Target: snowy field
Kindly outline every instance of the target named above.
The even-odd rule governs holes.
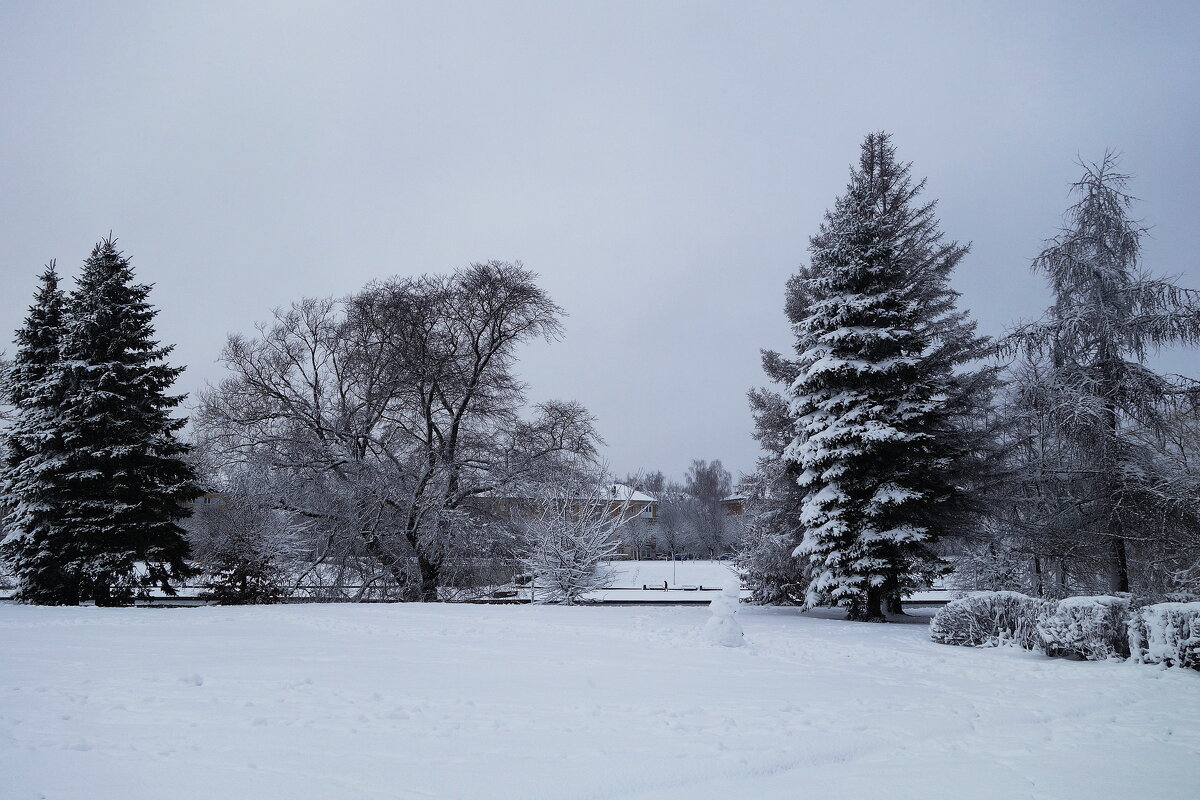
[[[636,588],[645,585],[662,587],[664,583],[672,587],[688,585],[720,589],[737,579],[730,562],[703,560],[677,561],[654,560],[609,561],[607,566],[613,573],[612,587]]]
[[[707,604],[715,595],[716,591],[740,580],[729,562],[702,560],[682,561],[633,560],[606,562],[610,578],[609,587],[585,594],[585,600],[596,602],[680,603],[690,602]],[[744,596],[749,597],[749,592],[743,592]]]
[[[872,626],[801,615],[789,609],[741,609],[748,647],[727,650],[701,640],[706,607],[558,607],[411,605],[301,605],[251,608],[115,609],[0,606],[0,798],[64,800],[342,800],[346,798],[462,798],[472,800],[690,800],[744,798],[930,798],[1195,800],[1200,794],[1200,673],[1121,664],[1054,661],[1016,650],[975,650],[933,645],[923,624]]]

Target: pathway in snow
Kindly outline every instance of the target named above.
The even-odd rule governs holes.
[[[933,645],[923,625],[859,625],[778,609],[740,608],[747,647],[721,648],[703,640],[708,608],[647,608],[412,605],[304,605],[266,608],[67,609],[0,606],[0,796],[7,798],[338,800],[342,798],[440,798],[556,800],[794,798],[1143,798],[1191,800],[1200,796],[1200,674],[1125,664],[1058,662],[1015,650],[973,650]]]

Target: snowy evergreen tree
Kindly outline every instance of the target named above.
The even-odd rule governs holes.
[[[58,500],[63,490],[63,436],[59,411],[65,388],[60,356],[64,303],[53,261],[40,277],[40,285],[23,327],[16,332],[17,350],[6,379],[6,402],[12,406],[12,420],[4,438],[5,461],[1,490],[7,506],[5,521],[6,536],[0,551],[18,581],[18,597],[28,602],[47,604],[76,604],[79,600],[78,583],[68,565],[78,556],[75,543],[63,525]]]
[[[170,582],[188,575],[186,538],[178,522],[190,513],[185,504],[199,493],[192,469],[183,459],[188,447],[175,436],[185,422],[170,413],[184,398],[166,393],[182,370],[163,362],[172,349],[155,342],[152,321],[157,312],[147,301],[150,286],[136,283],[128,261],[109,238],[98,244],[85,262],[74,292],[68,297],[61,346],[65,390],[58,413],[63,437],[63,483],[54,505],[75,546],[65,568],[78,580],[79,598],[105,604],[128,602],[139,588],[154,585],[173,593]]]
[[[918,200],[925,182],[912,182],[909,165],[897,161],[888,133],[868,134],[845,194],[837,200],[810,245],[811,263],[789,282],[787,308],[796,336],[796,360],[788,362],[772,353],[764,358],[768,372],[793,377],[787,396],[795,435],[782,457],[793,466],[803,497],[798,521],[804,533],[795,554],[809,560],[812,574],[805,601],[809,606],[830,602],[847,608],[853,620],[883,620],[884,602],[897,611],[900,596],[930,583],[947,568],[934,549],[935,543],[967,521],[972,499],[972,475],[985,461],[988,436],[972,420],[994,383],[994,369],[963,370],[962,366],[987,354],[988,342],[975,334],[973,323],[954,307],[958,296],[949,286],[949,276],[969,248],[943,239],[934,213],[935,203]]]
[[[1098,164],[1088,166],[1074,188],[1080,200],[1068,210],[1063,230],[1034,261],[1034,268],[1048,278],[1056,301],[1040,321],[1015,330],[1008,342],[1030,362],[1021,374],[1016,410],[1026,418],[1033,445],[1026,448],[1020,469],[1037,483],[1027,483],[1023,511],[1034,509],[1032,554],[1057,556],[1081,568],[1093,563],[1110,592],[1131,590],[1131,547],[1146,550],[1147,560],[1179,565],[1178,553],[1190,553],[1191,564],[1200,550],[1200,510],[1196,501],[1199,478],[1195,450],[1200,382],[1179,376],[1160,376],[1144,364],[1148,355],[1162,347],[1200,344],[1200,294],[1145,272],[1140,259],[1143,227],[1127,215],[1133,199],[1124,191],[1128,181],[1111,153]]]
[[[783,458],[794,437],[794,422],[789,414],[789,405],[781,393],[758,387],[748,393],[755,428],[754,435],[765,453],[757,462],[755,471],[739,483],[738,491],[745,499],[742,519],[743,535],[735,556],[735,565],[745,586],[750,589],[752,602],[766,604],[804,604],[808,581],[808,561],[795,556],[794,551],[802,533],[799,517],[804,494],[796,480],[798,474],[793,465]],[[795,377],[777,354],[767,354],[766,363],[783,371],[770,376],[778,382],[788,386]]]

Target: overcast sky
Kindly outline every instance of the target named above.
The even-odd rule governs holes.
[[[680,476],[692,458],[721,459],[736,472],[750,469],[757,454],[744,392],[763,381],[758,350],[789,346],[782,288],[847,176],[865,132],[885,128],[936,199],[947,235],[974,244],[954,283],[988,332],[1039,314],[1048,297],[1027,264],[1060,223],[1077,160],[1120,149],[1153,236],[1146,246],[1147,265],[1200,287],[1196,219],[1200,204],[1200,3],[995,4],[666,2],[430,3],[59,3],[2,1],[0,7],[0,330],[19,326],[42,264],[53,257],[72,276],[96,240],[112,230],[161,309],[157,330],[187,369],[179,388],[190,393],[223,374],[215,361],[227,332],[249,330],[273,308],[306,295],[343,295],[378,277],[446,271],[481,259],[522,260],[569,315],[563,342],[529,346],[520,365],[533,399],[576,398],[597,414],[614,471],[657,469]],[[1175,354],[1164,362],[1177,371],[1200,374],[1193,354]]]

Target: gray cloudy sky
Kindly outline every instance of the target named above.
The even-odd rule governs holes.
[[[1154,237],[1146,247],[1148,265],[1200,286],[1195,236],[1200,197],[1200,3],[751,3],[745,2],[349,3],[56,3],[0,1],[0,330],[18,327],[41,265],[53,257],[72,275],[95,241],[111,229],[153,291],[162,340],[176,343],[185,392],[221,377],[215,359],[225,337],[302,295],[342,295],[377,277],[445,270],[485,259],[522,260],[569,313],[565,341],[529,347],[520,367],[534,398],[577,398],[598,415],[614,470],[659,469],[679,476],[693,457],[720,458],[735,471],[751,469],[756,452],[744,391],[761,381],[758,348],[789,345],[781,292],[869,130],[885,128],[937,199],[947,235],[974,243],[955,283],[988,332],[1038,313],[1048,298],[1027,264],[1061,219],[1077,157],[1097,158],[1107,146],[1121,150]],[[1200,374],[1191,353],[1166,359],[1175,370]]]

